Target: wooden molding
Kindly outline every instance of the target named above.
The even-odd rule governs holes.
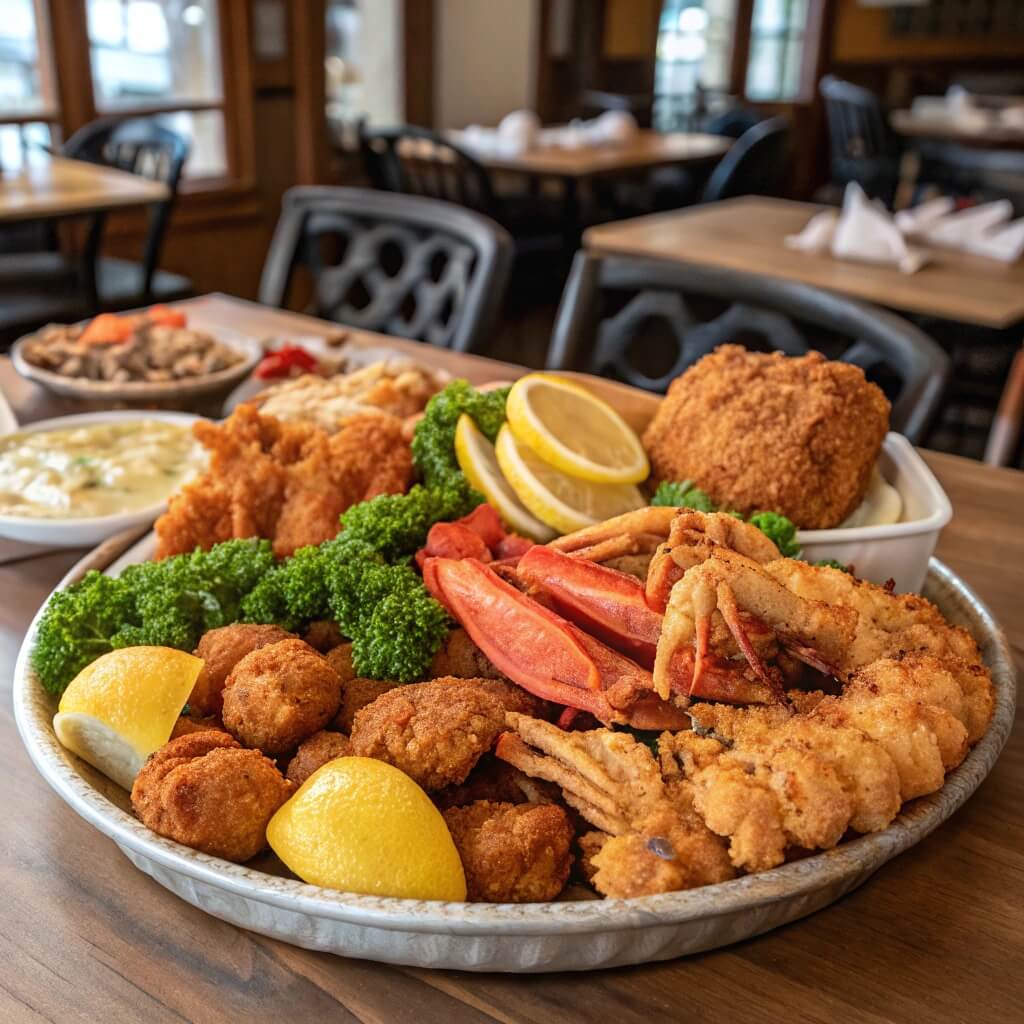
[[[429,128],[433,128],[435,111],[434,96],[435,6],[434,0],[404,0],[402,33],[403,43],[403,71],[404,119],[406,123]]]

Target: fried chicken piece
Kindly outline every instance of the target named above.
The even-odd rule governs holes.
[[[255,750],[244,749],[225,732],[203,731],[173,739],[150,757],[137,776],[131,792],[132,805],[139,819],[154,832],[210,855],[241,863],[250,860],[266,846],[266,827],[271,817],[293,792],[294,786],[282,777],[273,762]]]
[[[308,423],[284,423],[243,403],[224,423],[200,422],[192,429],[197,439],[211,452],[208,470],[171,499],[167,512],[156,521],[157,559],[234,538],[263,537],[272,540],[276,555],[284,557],[303,545],[317,544],[338,534],[340,513],[352,505],[380,494],[405,492],[412,475],[411,453],[398,418],[387,415],[350,416],[333,436]]]
[[[500,700],[473,680],[440,680],[396,686],[356,713],[351,733],[352,753],[385,761],[402,770],[427,791],[435,791],[464,781],[483,753],[489,750],[504,727],[505,710]]]
[[[301,786],[312,774],[329,761],[348,755],[350,751],[350,743],[348,737],[340,733],[324,730],[314,734],[302,742],[289,762],[285,777],[296,786]]]
[[[502,679],[502,675],[472,640],[463,627],[456,627],[451,630],[432,661],[427,673],[429,678],[448,676],[459,678],[477,678]]]
[[[302,639],[320,653],[326,654],[347,641],[336,622],[328,620],[318,620],[309,624]]]
[[[337,673],[323,657],[301,640],[287,639],[257,649],[240,660],[228,675],[223,692],[223,722],[228,731],[246,746],[256,748],[271,756],[285,755],[314,733],[324,728],[337,713],[341,699],[341,680]]]
[[[565,886],[572,863],[571,847],[573,831],[565,811],[555,804],[513,804],[482,800],[463,807],[453,807],[443,813],[462,862],[466,879],[468,900],[479,902],[543,902],[555,899]]]
[[[332,728],[351,734],[356,714],[364,708],[373,703],[382,695],[402,684],[391,681],[370,679],[362,677],[353,677],[343,682],[341,703],[337,714],[332,723]]]
[[[207,631],[200,639],[194,654],[204,662],[188,700],[189,707],[201,715],[221,715],[223,703],[223,690],[228,674],[240,660],[248,654],[266,645],[295,637],[290,633],[275,625],[235,624]]]
[[[829,361],[816,351],[797,358],[748,351],[737,345],[722,345],[674,380],[643,437],[656,480],[694,480],[719,506],[748,514],[766,508],[787,515],[799,528],[811,529],[835,527],[845,519],[863,499],[888,426],[890,406],[880,388],[867,381],[862,370],[854,365]]]

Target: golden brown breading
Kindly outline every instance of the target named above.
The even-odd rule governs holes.
[[[216,716],[198,716],[191,714],[178,716],[169,739],[174,739],[187,735],[199,732],[210,731],[226,732],[220,719]]]
[[[358,712],[375,701],[382,695],[402,684],[390,681],[369,679],[362,677],[353,677],[343,682],[340,708],[332,723],[332,728],[351,734],[355,717]]]
[[[697,363],[674,381],[643,437],[656,480],[694,480],[718,505],[747,514],[766,509],[786,514],[798,527],[809,529],[834,527],[844,520],[862,500],[888,427],[890,405],[879,388],[857,366],[829,361],[816,352],[797,358],[752,352],[735,345],[723,345]]]
[[[227,678],[223,694],[223,722],[228,731],[245,745],[259,749],[271,756],[279,756],[293,750],[304,740],[327,725],[336,714],[341,700],[341,682],[339,676],[323,657],[301,640],[287,639],[261,648],[247,655],[238,662]]]
[[[318,620],[309,624],[302,638],[307,643],[319,652],[325,655],[332,650],[345,643],[345,638],[336,622],[328,620]]]
[[[354,678],[356,674],[353,663],[353,644],[349,642],[342,642],[328,650],[324,657],[340,676],[343,684]]]
[[[467,806],[450,808],[443,814],[461,858],[466,877],[467,897],[470,901],[505,902],[541,902],[555,899],[564,887],[572,864],[571,846],[573,831],[565,811],[555,804],[518,804],[478,801]]]
[[[351,734],[352,753],[386,761],[405,772],[426,790],[432,791],[464,781],[483,753],[489,750],[504,727],[505,710],[500,700],[478,685],[476,680],[462,681],[443,679],[429,682],[399,686],[385,693],[356,714]]]
[[[196,438],[211,452],[208,470],[171,499],[167,512],[156,521],[157,559],[234,538],[261,537],[272,539],[275,553],[282,558],[300,547],[335,537],[339,529],[338,515],[351,505],[383,493],[401,493],[408,487],[412,471],[411,452],[399,419],[384,415],[353,416],[333,436],[308,423],[283,423],[243,403],[224,423],[200,422],[193,427]]]
[[[502,675],[472,640],[463,627],[456,627],[451,630],[437,653],[434,657],[427,673],[428,678],[447,676],[459,678],[478,678],[501,679]]]
[[[452,807],[461,807],[483,800],[499,803],[544,803],[557,801],[558,788],[530,778],[512,766],[495,758],[492,754],[486,752],[463,783],[449,786],[433,794],[432,800],[442,811]]]
[[[204,662],[188,701],[191,710],[201,715],[221,715],[223,699],[222,691],[228,674],[243,657],[261,647],[287,639],[294,638],[294,635],[274,625],[244,624],[235,624],[207,631],[201,638],[194,653]]]
[[[348,755],[350,751],[350,743],[348,737],[340,733],[323,730],[314,734],[300,744],[296,752],[289,762],[286,773],[286,778],[297,786],[301,785],[316,771],[331,760]]]
[[[505,711],[521,713],[535,718],[542,718],[548,706],[546,702],[536,697],[521,687],[505,679],[462,677],[449,677],[439,677],[436,681],[449,685],[457,685],[465,683],[471,683],[493,696],[501,703]]]
[[[241,863],[253,858],[266,844],[266,827],[271,817],[293,792],[294,786],[283,778],[273,763],[257,751],[244,749],[224,732],[204,731],[173,739],[150,757],[136,778],[131,795],[133,808],[142,822],[154,832],[205,853]]]

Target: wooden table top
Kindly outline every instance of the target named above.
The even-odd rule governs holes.
[[[51,156],[43,152],[33,152],[17,172],[5,168],[0,178],[0,222],[42,218],[56,218],[103,210],[143,205],[167,199],[169,192],[166,185],[134,174],[77,160]]]
[[[71,1020],[161,1023],[186,1020],[211,1024],[280,1018],[378,1022],[504,1022],[591,1021],[599,1015],[623,1024],[691,1018],[740,1024],[783,1019],[795,1022],[971,1021],[1004,1024],[1020,1017],[1024,947],[1024,825],[1020,812],[1020,781],[1024,766],[1024,730],[1019,723],[995,769],[965,807],[921,844],[884,867],[864,886],[828,909],[764,936],[728,948],[667,963],[592,973],[539,976],[480,975],[399,968],[306,951],[224,924],[181,901],[132,867],[112,844],[71,811],[34,771],[15,731],[9,692],[14,659],[31,616],[82,551],[37,553],[15,560],[10,550],[0,557],[0,683],[6,690],[0,709],[0,767],[3,771],[4,855],[0,862],[5,907],[0,918],[0,1019],[7,1024]],[[1019,666],[1024,665],[1024,533],[1019,526],[1024,475],[945,455],[924,454],[952,499],[956,515],[940,541],[938,554],[974,586],[1006,627]],[[334,331],[331,326],[213,295],[191,303],[195,323],[228,323],[263,336]],[[401,342],[426,362],[458,368],[477,381],[508,375],[509,366]],[[48,411],[33,388],[13,387],[10,363],[0,359],[0,382],[21,417]]]
[[[634,139],[623,145],[606,144],[574,149],[548,145],[515,154],[497,155],[466,146],[466,150],[480,163],[491,169],[543,176],[583,178],[625,171],[675,164],[702,162],[719,158],[732,146],[733,140],[726,137],[701,133],[661,133],[641,129]],[[463,132],[451,132],[451,138],[458,144],[465,144]]]
[[[988,123],[975,126],[963,123],[949,117],[915,115],[910,110],[896,110],[890,114],[890,124],[897,133],[905,137],[936,139],[975,147],[1009,149],[1024,148],[1024,129],[1006,124],[992,117]],[[1017,100],[1024,106],[1024,100]]]
[[[949,249],[931,248],[932,261],[915,274],[901,274],[897,269],[790,250],[783,245],[785,236],[799,233],[821,206],[772,198],[749,196],[600,225],[584,232],[584,246],[592,252],[654,258],[715,267],[806,283],[893,309],[997,328],[1007,327],[1024,320],[1024,261],[1008,264]]]

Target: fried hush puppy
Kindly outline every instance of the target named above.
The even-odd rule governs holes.
[[[479,685],[480,680],[439,679],[434,681],[396,686],[356,713],[351,733],[352,753],[385,761],[402,770],[427,791],[435,791],[464,781],[481,756],[492,747],[497,736],[504,728],[505,708],[501,700]]]
[[[132,788],[131,801],[136,814],[147,827],[158,834],[205,853],[240,863],[250,860],[265,847],[267,822],[294,791],[293,784],[284,779],[273,763],[258,751],[245,749],[224,732],[206,731],[175,738],[154,753],[142,768]]]
[[[321,731],[314,734],[300,744],[296,752],[289,762],[286,773],[286,778],[297,786],[301,786],[312,774],[329,761],[345,756],[350,752],[350,743],[348,737],[338,732]]]
[[[269,644],[294,638],[294,634],[290,633],[275,625],[235,624],[207,631],[200,639],[194,654],[204,663],[188,701],[191,710],[201,716],[219,716],[222,711],[223,699],[222,692],[228,675],[238,662],[249,653]]]
[[[223,720],[226,729],[246,746],[256,748],[271,756],[283,755],[293,750],[304,740],[325,727],[337,713],[341,698],[341,679],[325,658],[303,641],[296,639],[286,639],[255,650],[240,660],[228,675],[223,692]]]
[[[642,438],[657,481],[693,479],[720,506],[747,514],[767,509],[787,515],[800,529],[834,528],[853,512],[863,498],[888,427],[890,406],[880,388],[866,380],[860,367],[827,360],[817,351],[797,358],[748,351],[737,345],[722,345],[675,380]]]
[[[572,864],[571,848],[573,832],[566,812],[555,804],[518,804],[478,801],[468,806],[448,809],[443,814],[463,864],[467,887],[467,897],[470,901],[503,902],[540,902],[554,900],[564,887]]]
[[[456,627],[451,630],[441,647],[435,655],[428,671],[429,679],[449,676],[463,679],[474,678],[501,679],[502,675],[473,641],[463,627]]]

